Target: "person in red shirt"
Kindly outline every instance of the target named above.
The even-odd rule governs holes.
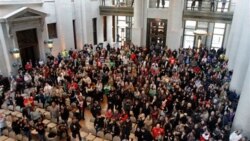
[[[175,58],[173,56],[169,58],[169,63],[173,65],[175,62]]]
[[[25,66],[25,70],[27,71],[31,71],[32,69],[32,63],[28,62],[27,62]]]
[[[110,110],[109,108],[105,114],[106,119],[111,119],[113,115],[111,108]]]
[[[163,139],[164,135],[164,129],[160,127],[160,124],[157,124],[155,128],[154,126],[152,129],[152,133],[153,137],[155,140],[159,140]]]
[[[125,122],[128,118],[129,118],[127,113],[124,111],[123,112],[121,115],[120,120],[121,123]]]
[[[133,52],[130,57],[133,62],[137,61],[136,60],[136,54]]]

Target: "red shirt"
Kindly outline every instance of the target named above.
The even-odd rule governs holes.
[[[160,137],[159,136],[164,134],[164,129],[162,128],[154,127],[152,130],[152,134],[154,138]]]
[[[133,53],[131,55],[131,60],[135,61],[136,59],[136,55],[137,54]]]
[[[175,60],[172,56],[169,60],[170,64],[174,64],[175,62]]]
[[[25,69],[28,71],[32,70],[32,64],[28,63],[30,64],[26,64],[25,67]]]

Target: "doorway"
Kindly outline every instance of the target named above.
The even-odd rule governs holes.
[[[148,19],[147,22],[147,46],[150,47],[152,45],[158,45],[164,47],[166,46],[167,29],[167,20],[163,19]]]
[[[16,32],[17,40],[20,52],[21,58],[21,60],[24,67],[26,63],[30,61],[31,63],[32,61],[33,67],[36,63],[36,61],[38,61],[40,57],[39,56],[39,49],[37,35],[36,29],[27,29],[29,30],[18,31]]]
[[[93,18],[92,20],[93,30],[93,35],[94,45],[97,45],[97,18]]]
[[[103,16],[103,31],[104,41],[107,41],[107,16]]]

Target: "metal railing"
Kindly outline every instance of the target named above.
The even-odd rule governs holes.
[[[185,10],[195,11],[199,11],[216,12],[231,12],[231,10],[230,10],[232,3],[231,5],[231,0],[185,0]]]
[[[100,2],[100,6],[108,6],[123,7],[133,7],[134,5],[134,1],[136,0],[99,0]]]
[[[170,0],[149,0],[149,8],[168,8],[170,4]]]

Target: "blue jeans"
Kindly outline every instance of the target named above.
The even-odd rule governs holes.
[[[46,141],[45,136],[45,134],[38,134],[39,141]]]
[[[31,141],[31,132],[29,131],[24,131],[24,135],[28,137],[29,141]]]

